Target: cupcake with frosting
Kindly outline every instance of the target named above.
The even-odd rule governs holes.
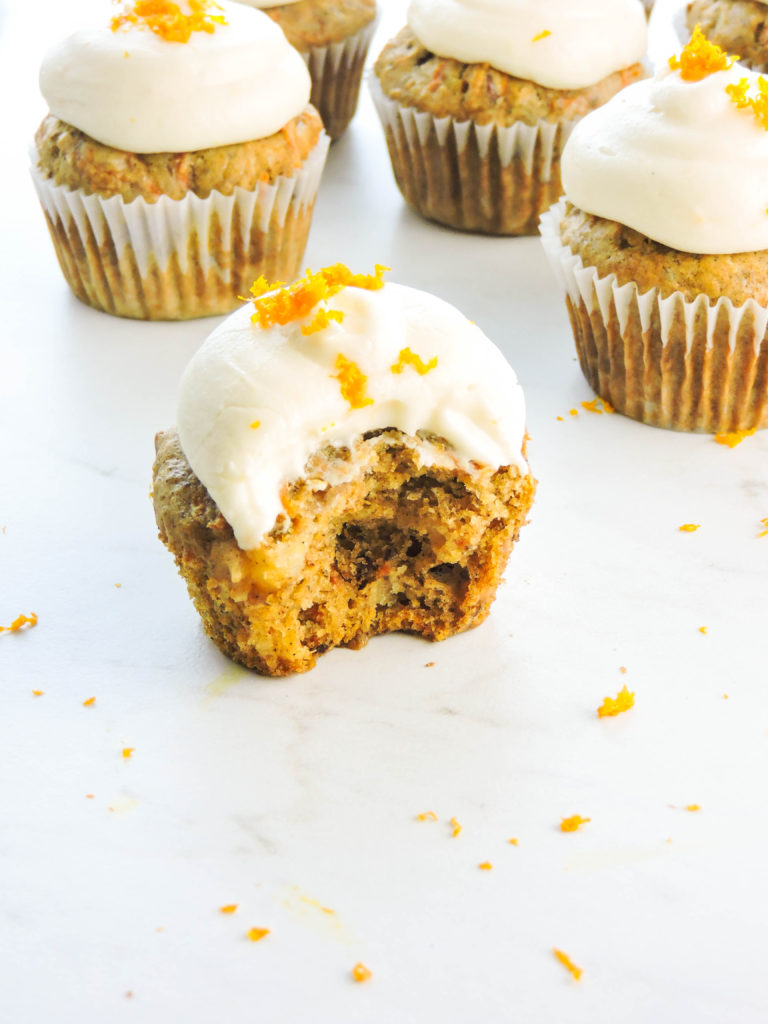
[[[497,234],[535,234],[540,214],[561,194],[559,155],[575,122],[645,73],[641,64],[647,48],[646,17],[640,0],[487,0],[410,0],[406,27],[386,45],[375,65],[370,87],[382,122],[397,184],[407,202],[424,216],[455,228]]]
[[[405,629],[436,641],[479,624],[487,615],[510,552],[533,500],[534,482],[526,463],[524,401],[513,371],[494,344],[455,308],[430,294],[382,280],[383,267],[368,277],[337,265],[275,290],[257,281],[253,305],[243,306],[217,328],[194,356],[181,381],[176,429],[158,435],[152,495],[161,538],[172,552],[208,634],[226,655],[271,676],[311,669],[317,655],[335,646],[359,647],[376,634]]]
[[[731,53],[738,55],[737,59],[746,66],[758,71],[768,71],[768,0],[694,0],[686,5],[685,20],[689,33],[698,25],[708,39]]]
[[[235,308],[255,277],[262,273],[291,280],[300,268],[328,143],[320,118],[309,102],[310,82],[305,64],[269,17],[239,5],[198,0],[177,4],[159,0],[126,0],[114,16],[75,32],[47,53],[40,72],[40,87],[51,111],[36,133],[32,173],[64,276],[77,297],[96,308],[121,316],[150,319],[180,319],[227,312]]]
[[[582,121],[572,133],[563,155],[562,171],[565,196],[542,220],[542,237],[553,264],[563,282],[581,368],[593,389],[621,413],[660,427],[713,432],[750,431],[768,425],[768,101],[759,76],[742,68],[697,31],[683,51],[651,79],[632,86]]]
[[[289,41],[302,55],[307,63],[312,79],[311,101],[320,113],[326,130],[334,141],[343,133],[356,112],[365,60],[375,28],[377,8],[375,0],[237,0],[242,3],[261,9],[281,27]]]

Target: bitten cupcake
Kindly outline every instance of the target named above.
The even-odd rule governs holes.
[[[326,130],[334,141],[343,133],[356,112],[365,60],[375,28],[377,7],[376,0],[237,0],[242,3],[264,10],[283,30],[290,43],[301,53],[307,63],[312,79],[311,101],[320,113]]]
[[[639,0],[487,0],[410,0],[407,27],[385,46],[375,65],[370,87],[382,122],[397,184],[407,202],[424,216],[455,228],[495,234],[535,234],[540,213],[561,195],[560,156],[564,142],[577,120],[645,73],[641,65],[647,46],[646,16]]]
[[[734,65],[732,59],[696,32],[685,49],[652,79],[632,86],[578,124],[565,148],[562,167],[565,198],[542,219],[542,238],[564,287],[581,367],[593,390],[622,413],[656,426],[718,433],[748,431],[768,425],[768,99],[758,75]]]
[[[203,344],[182,376],[177,429],[157,436],[153,496],[160,537],[172,552],[209,636],[230,657],[265,674],[279,675],[311,669],[317,655],[335,646],[360,647],[373,635],[403,629],[436,641],[479,624],[487,615],[511,549],[533,500],[534,482],[525,459],[524,399],[514,373],[499,350],[455,308],[431,295],[382,280],[382,267],[372,276],[353,274],[340,264],[273,291],[257,281],[254,303],[235,312]]]
[[[686,8],[686,23],[690,32],[698,25],[709,40],[732,53],[738,55],[737,59],[746,66],[757,71],[768,71],[768,0],[693,0]]]
[[[182,319],[231,311],[259,273],[291,280],[300,268],[328,143],[318,113],[308,104],[310,81],[305,64],[274,23],[262,13],[234,4],[196,0],[180,5],[162,0],[126,0],[115,17],[74,33],[46,54],[39,81],[50,110],[36,134],[32,173],[64,276],[77,297],[98,309],[121,316],[150,319]]]

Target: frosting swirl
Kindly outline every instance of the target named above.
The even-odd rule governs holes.
[[[166,41],[144,25],[128,23],[113,30],[107,21],[75,32],[47,52],[40,71],[40,87],[52,114],[107,146],[136,153],[187,152],[269,137],[302,111],[309,100],[311,84],[304,60],[288,43],[279,27],[264,13],[224,0],[219,5],[227,23],[214,24],[211,31],[194,31],[186,43]]]
[[[191,466],[231,526],[241,549],[256,547],[281,513],[280,486],[301,476],[308,456],[323,445],[348,446],[367,431],[392,427],[414,436],[421,429],[445,438],[453,446],[447,457],[465,466],[472,460],[488,466],[514,465],[528,472],[522,453],[524,434],[524,399],[515,374],[498,348],[454,307],[427,293],[389,282],[376,291],[346,286],[300,320],[258,328],[251,322],[252,306],[246,304],[212,333],[187,366],[181,381],[177,423],[181,446]],[[315,328],[319,310],[329,314],[326,327]]]
[[[748,106],[739,107],[735,97],[748,91],[759,95],[758,75],[736,65],[728,69],[710,73],[697,81],[683,80],[679,70],[664,69],[653,78],[631,85],[579,122],[568,140],[561,161],[561,175],[566,198],[586,212],[624,224],[665,245],[683,251],[702,254],[731,254],[768,248],[768,131]]]
[[[579,89],[594,84],[614,72],[642,60],[647,48],[647,17],[639,0],[518,0],[411,0],[408,10],[408,25],[421,43],[436,54],[468,63],[487,63],[499,70],[550,88]]]

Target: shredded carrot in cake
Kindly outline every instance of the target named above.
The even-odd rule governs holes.
[[[582,817],[577,814],[572,816],[562,819],[560,825],[560,830],[563,832],[576,832],[582,825],[591,821],[591,819]]]
[[[7,626],[0,626],[0,633],[5,632],[17,632],[21,630],[27,625],[30,629],[38,624],[38,618],[35,613],[31,613],[30,616],[20,615]]]
[[[559,963],[563,965],[571,974],[575,980],[579,980],[583,973],[583,969],[574,964],[570,957],[566,953],[554,947],[553,953]]]
[[[355,982],[361,983],[369,980],[372,976],[372,971],[362,963],[358,962],[352,969],[352,976]]]
[[[238,909],[238,904],[228,904],[220,907],[219,909],[221,913],[226,914],[232,914]]]
[[[681,78],[686,81],[699,81],[711,74],[720,71],[728,70],[739,57],[728,54],[717,45],[708,41],[703,34],[699,25],[696,25],[689,41],[678,56],[669,57],[669,67],[673,70],[679,70]]]
[[[269,934],[270,934],[270,930],[265,928],[257,928],[255,927],[250,929],[247,934],[248,939],[254,942],[257,942],[261,940]]]
[[[425,375],[436,367],[438,363],[437,356],[430,359],[428,363],[424,363],[420,356],[412,351],[408,346],[400,350],[398,361],[391,366],[391,372],[394,374],[401,374],[406,365],[410,366],[420,375]]]
[[[114,33],[125,25],[134,25],[147,28],[167,42],[187,43],[192,33],[201,31],[212,34],[218,24],[225,25],[227,21],[222,8],[212,0],[187,0],[185,13],[180,4],[165,0],[136,0],[124,13],[114,16],[111,20],[111,28]]]
[[[634,692],[630,692],[625,685],[617,694],[615,698],[605,697],[601,706],[596,710],[599,717],[608,717],[615,716],[630,709],[634,706],[635,700]]]
[[[531,42],[537,42],[543,39],[548,37],[552,34],[550,30],[543,30],[533,37],[532,36]]]
[[[352,409],[359,409],[374,403],[372,399],[366,395],[367,376],[362,372],[355,362],[348,359],[340,352],[336,359],[336,367],[340,373],[331,376],[339,380],[342,397],[349,403]]]
[[[339,263],[325,268],[315,273],[307,269],[305,276],[286,286],[279,283],[269,284],[262,275],[250,288],[255,311],[251,318],[253,322],[264,328],[277,324],[283,325],[307,317],[320,302],[328,299],[346,287],[356,287],[368,290],[377,290],[383,287],[382,275],[391,268],[376,264],[374,275],[354,274],[343,264]],[[309,324],[311,330],[303,333],[312,333],[323,328]],[[330,315],[339,311],[327,310],[329,319],[339,319]]]
[[[680,532],[694,532],[701,528],[700,524],[688,523],[680,525],[679,529]]]
[[[750,109],[755,118],[763,129],[768,130],[768,81],[761,75],[757,81],[757,92],[750,94],[749,89],[749,82],[747,78],[743,78],[736,84],[732,84],[725,87],[725,91],[738,109]],[[754,430],[742,433],[755,433]]]
[[[90,697],[82,702],[83,706],[86,707],[94,706],[96,698],[94,697]]]
[[[460,834],[462,830],[462,826],[454,816],[450,820],[450,824],[452,827],[452,837],[456,837]]]
[[[417,821],[439,821],[438,816],[432,811],[427,811],[421,813],[417,815]]]
[[[714,435],[715,442],[728,447],[733,448],[742,442],[745,438],[754,434],[756,429],[754,429],[732,432],[727,432]]]

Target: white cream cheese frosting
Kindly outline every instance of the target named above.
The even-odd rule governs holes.
[[[561,173],[565,196],[576,206],[592,214],[620,222],[665,245],[690,253],[721,254],[768,249],[768,134],[749,109],[738,109],[725,88],[747,78],[752,95],[757,92],[758,75],[737,65],[727,70],[714,72],[699,81],[684,81],[677,70],[662,69],[656,76],[627,87],[576,125],[562,154]]]
[[[499,70],[550,88],[578,89],[594,84],[614,72],[642,60],[647,50],[647,20],[641,0],[464,0],[411,0],[407,14],[408,25],[421,43],[434,53],[468,63],[488,63]]]
[[[181,446],[192,468],[230,524],[241,549],[257,547],[281,513],[280,490],[284,484],[301,477],[308,457],[323,445],[348,446],[367,431],[391,426],[411,435],[423,429],[448,440],[457,464],[513,465],[528,472],[522,452],[525,430],[524,398],[515,374],[498,348],[453,306],[425,292],[388,282],[377,292],[348,286],[318,306],[305,320],[263,328],[252,324],[253,307],[249,304],[236,311],[210,335],[186,368],[181,381],[177,422]],[[340,354],[353,362],[366,377],[365,392],[371,403],[355,409],[342,394],[336,361]],[[305,337],[300,331],[319,307],[342,311],[344,319]],[[392,371],[406,347],[433,369],[423,374],[406,363],[399,374]]]
[[[224,0],[219,4],[227,24],[216,24],[212,32],[195,31],[186,43],[166,41],[144,25],[128,24],[113,30],[108,19],[75,32],[47,52],[40,71],[40,88],[52,114],[106,145],[135,153],[184,152],[249,141],[272,135],[303,110],[309,99],[311,84],[305,62],[286,39],[281,29],[264,13]]]

